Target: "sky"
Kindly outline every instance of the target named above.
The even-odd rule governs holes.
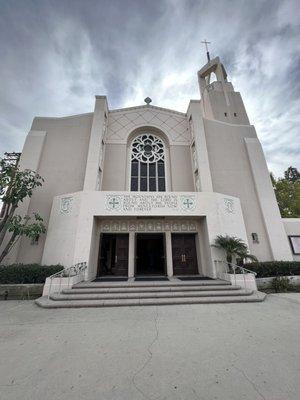
[[[21,151],[27,133],[35,116],[62,116],[92,112],[94,105],[94,95],[107,95],[110,109],[141,105],[146,96],[151,97],[154,105],[186,112],[190,99],[200,99],[196,73],[206,62],[205,48],[201,42],[205,39],[211,42],[210,48],[211,58],[219,55],[236,90],[241,92],[251,123],[255,126],[265,152],[270,171],[280,177],[290,164],[300,169],[300,0],[79,0],[0,0],[0,156],[5,151]]]

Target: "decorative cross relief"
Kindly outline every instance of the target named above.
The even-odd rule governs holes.
[[[106,202],[106,206],[108,210],[113,210],[117,211],[121,209],[122,205],[123,196],[115,195],[108,195],[107,198]]]
[[[193,211],[195,208],[196,207],[196,203],[195,196],[181,196],[181,208],[185,211]]]
[[[63,214],[70,214],[72,210],[73,197],[62,197],[60,203],[60,212]]]
[[[235,211],[234,206],[234,202],[233,200],[228,198],[224,198],[225,209],[227,212],[228,213],[234,213]]]
[[[131,231],[140,232],[164,232],[168,231],[175,232],[197,232],[197,225],[195,221],[189,220],[162,220],[156,219],[158,220],[103,220],[101,223],[101,232],[127,232]]]
[[[106,209],[110,211],[135,212],[149,212],[154,211],[160,209],[164,210],[167,209],[189,212],[194,211],[196,207],[196,200],[195,196],[191,195],[183,195],[179,196],[175,194],[140,194],[112,195],[106,195]]]

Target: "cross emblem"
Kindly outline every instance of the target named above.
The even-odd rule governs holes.
[[[112,198],[109,202],[109,204],[113,210],[114,209],[121,203],[115,198]]]
[[[108,195],[106,201],[106,206],[108,210],[112,210],[117,211],[121,209],[122,205],[122,196],[114,195]]]
[[[185,208],[190,209],[190,206],[194,205],[193,204],[193,202],[191,200],[187,199],[182,203],[187,207]]]
[[[182,196],[181,204],[182,209],[186,210],[187,211],[191,211],[195,209],[195,199],[190,197]]]

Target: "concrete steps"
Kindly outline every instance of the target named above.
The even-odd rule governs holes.
[[[218,290],[220,291],[179,291],[175,293],[170,291],[149,292],[135,293],[103,293],[69,294],[54,294],[49,297],[55,301],[65,300],[63,301],[80,300],[92,300],[127,299],[137,299],[156,298],[154,299],[163,298],[172,298],[187,297],[192,298],[192,297],[227,296],[231,296],[252,295],[253,291],[238,290],[230,291],[224,291]]]
[[[182,281],[177,279],[173,279],[168,281],[142,281],[138,282],[133,280],[134,281],[122,282],[82,282],[74,285],[73,289],[77,289],[112,288],[135,288],[158,287],[179,287],[186,286],[191,287],[195,286],[196,287],[219,286],[231,286],[231,283],[227,281],[217,279],[213,280],[193,281]]]
[[[94,288],[78,289],[74,287],[73,289],[66,289],[62,290],[62,294],[91,294],[103,294],[108,293],[112,294],[127,293],[147,293],[164,292],[173,293],[185,291],[188,292],[195,291],[199,292],[214,291],[224,291],[225,288],[228,291],[233,291],[241,289],[239,286],[211,286],[181,286],[173,287],[172,286],[156,287],[147,286],[147,287],[126,287],[115,288],[117,287],[109,288]]]
[[[265,294],[242,289],[238,286],[233,286],[229,282],[217,280],[205,281],[180,281],[175,279],[168,282],[137,282],[133,281],[125,282],[115,282],[111,283],[105,282],[84,282],[76,285],[71,289],[66,289],[60,293],[53,293],[50,298],[42,297],[36,300],[36,304],[44,308],[65,308],[98,307],[133,306],[152,305],[193,304],[252,302],[264,301]]]

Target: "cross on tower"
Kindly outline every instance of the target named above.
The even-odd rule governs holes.
[[[203,43],[205,45],[206,51],[208,62],[210,62],[210,56],[208,48],[208,44],[211,44],[211,42],[208,42],[205,38],[203,42],[202,40],[201,43]]]

